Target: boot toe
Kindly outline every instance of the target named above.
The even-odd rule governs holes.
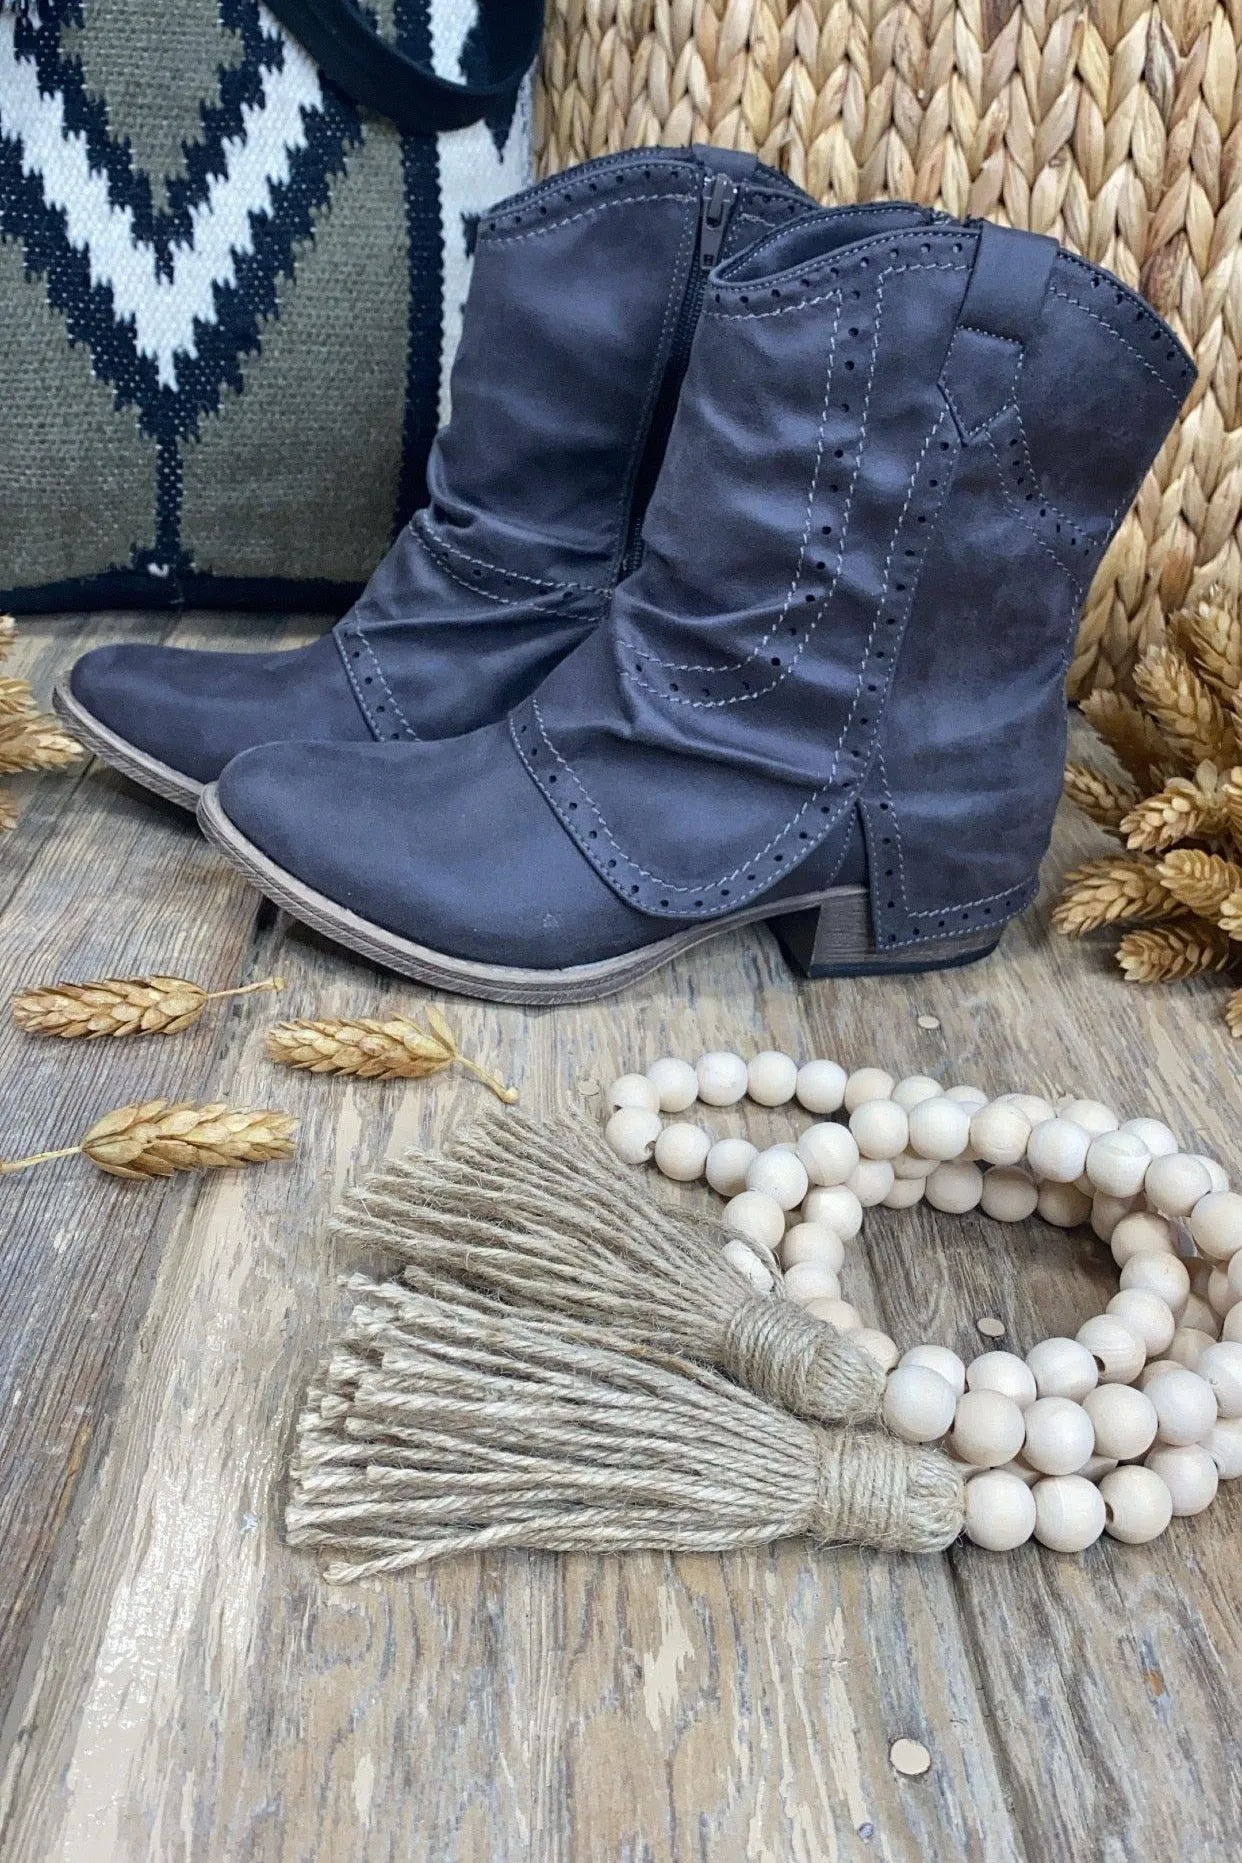
[[[460,738],[425,744],[375,744],[363,748],[313,743],[268,745],[233,759],[216,785],[219,805],[234,827],[284,872],[348,912],[430,951],[485,964],[554,970],[621,954],[668,935],[671,926],[631,910],[602,883],[564,831],[519,762],[503,722]]]
[[[76,661],[69,678],[70,693],[88,713],[125,742],[193,780],[204,783],[214,780],[231,758],[249,747],[285,737],[321,737],[365,744],[372,734],[353,694],[334,640],[330,635],[305,648],[275,653],[219,653],[130,644],[97,648]]]

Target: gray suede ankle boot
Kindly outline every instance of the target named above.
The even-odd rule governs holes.
[[[1033,894],[1061,788],[1066,728],[1064,674],[1090,578],[1193,383],[1194,368],[1173,334],[1134,292],[1041,236],[911,212],[864,237],[832,213],[804,219],[718,269],[710,280],[634,573],[617,588],[608,617],[503,722],[441,744],[276,745],[238,757],[199,807],[206,832],[271,898],[344,943],[414,977],[479,996],[539,1003],[602,995],[728,926],[765,919],[812,975],[944,966],[984,955]]]
[[[292,737],[361,744],[454,736],[505,714],[595,625],[626,562],[662,453],[709,271],[717,261],[815,208],[809,196],[754,157],[707,149],[642,151],[593,162],[504,202],[482,221],[452,388],[452,420],[436,439],[428,469],[429,503],[402,533],[357,604],[328,637],[295,653],[208,653],[147,646],[106,646],[82,657],[56,695],[57,708],[89,748],[145,786],[189,808],[234,755],[250,746]]]

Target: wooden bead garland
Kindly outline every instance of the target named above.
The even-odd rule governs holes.
[[[1147,1117],[1122,1121],[1100,1101],[1007,1094],[991,1099],[974,1085],[943,1089],[927,1075],[898,1080],[880,1067],[847,1070],[827,1058],[803,1063],[770,1049],[747,1061],[726,1051],[706,1054],[694,1066],[670,1056],[612,1085],[604,1137],[624,1163],[654,1163],[677,1182],[705,1179],[724,1199],[727,1258],[759,1288],[778,1291],[853,1340],[888,1372],[882,1415],[890,1431],[913,1444],[942,1443],[967,1477],[965,1537],[989,1551],[1010,1551],[1033,1538],[1054,1551],[1082,1551],[1105,1533],[1134,1546],[1157,1538],[1171,1520],[1210,1506],[1220,1480],[1242,1479],[1242,1201],[1215,1160],[1182,1152],[1167,1124]],[[1046,1338],[1026,1352],[984,1351],[967,1366],[952,1350],[927,1342],[904,1351],[842,1297],[840,1273],[868,1208],[908,1208],[922,1200],[946,1214],[982,1210],[998,1222],[1023,1221],[1035,1212],[1064,1229],[1089,1222],[1120,1270],[1120,1290],[1073,1338]],[[741,1137],[714,1138],[685,1116],[696,1102],[727,1108],[747,1098],[769,1109],[795,1102],[814,1120],[790,1141],[761,1150]]]

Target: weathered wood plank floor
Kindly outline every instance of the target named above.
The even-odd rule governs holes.
[[[153,1092],[285,1106],[305,1122],[295,1164],[165,1187],[118,1183],[73,1159],[0,1187],[0,1694],[7,1712],[0,1778],[0,1852],[9,1863],[463,1863],[835,1859],[1225,1863],[1242,1827],[1237,1705],[1242,1691],[1242,1493],[1144,1550],[1106,1543],[1071,1561],[1032,1549],[998,1560],[965,1548],[925,1563],[787,1546],[762,1558],[467,1559],[408,1581],[330,1591],[277,1534],[282,1458],[301,1383],[342,1308],[323,1225],[337,1191],[396,1147],[441,1139],[479,1103],[469,1080],[356,1086],[277,1073],[263,1059],[262,1032],[276,1005],[262,997],[221,1009],[178,1038],[86,1047],[41,1043],[0,1024],[0,1153],[71,1141],[100,1111]],[[764,1045],[1046,1093],[1079,1090],[1168,1118],[1187,1144],[1239,1163],[1238,1061],[1203,986],[1150,995],[1124,987],[1105,953],[1073,950],[1048,935],[1045,899],[985,965],[936,977],[797,986],[765,933],[732,935],[609,1004],[536,1013],[453,1002],[449,1012],[474,1054],[515,1079],[534,1111],[586,1095],[659,1053]],[[0,990],[58,977],[165,968],[223,987],[279,969],[289,982],[281,1013],[375,1012],[419,1003],[421,993],[314,941],[261,904],[200,842],[188,820],[97,768],[29,784],[22,823],[0,850]],[[1108,1286],[1107,1257],[1090,1239],[913,1212],[870,1224],[847,1291],[900,1339],[933,1337],[976,1350],[975,1316],[1001,1314],[1019,1351],[1042,1331],[1073,1330]],[[42,686],[90,642],[117,637],[258,645],[301,638],[294,626],[116,617],[26,624],[17,660]],[[925,1741],[934,1765],[918,1780],[895,1775],[888,1748],[902,1734]],[[1062,820],[1048,878],[1091,844],[1090,830]],[[782,1119],[753,1110],[715,1122],[773,1137]]]

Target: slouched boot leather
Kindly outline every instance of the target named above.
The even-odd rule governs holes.
[[[439,745],[273,746],[241,755],[204,797],[199,816],[215,844],[292,914],[395,969],[468,994],[536,1003],[599,996],[730,925],[770,919],[802,968],[817,975],[950,965],[983,955],[1032,897],[1060,791],[1066,732],[1064,676],[1087,584],[1195,378],[1190,358],[1149,306],[1109,275],[1036,235],[919,214],[857,240],[830,214],[802,221],[717,270],[710,282],[635,572],[618,587],[608,618],[503,722]]]
[[[201,787],[244,747],[293,736],[345,742],[410,741],[454,735],[506,714],[584,636],[605,608],[662,452],[709,270],[719,260],[816,206],[799,188],[752,156],[704,148],[631,152],[591,163],[503,202],[482,221],[452,384],[452,418],[433,446],[428,473],[429,503],[402,533],[356,605],[328,637],[294,653],[216,653],[134,645],[99,648],[80,659],[57,695],[57,708],[92,750],[150,789],[192,809]]]

